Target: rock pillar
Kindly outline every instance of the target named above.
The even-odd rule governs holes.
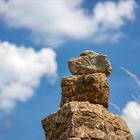
[[[109,86],[107,78],[111,73],[112,68],[107,56],[99,54],[93,51],[83,51],[78,58],[73,58],[68,61],[68,65],[72,76],[63,77],[61,83],[62,92],[62,97],[61,101],[60,108],[56,113],[52,114],[46,118],[42,122],[43,128],[45,132],[46,138],[48,140],[133,140],[133,137],[127,125],[124,120],[120,117],[109,112],[108,111]]]

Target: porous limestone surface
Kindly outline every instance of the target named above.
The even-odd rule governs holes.
[[[47,140],[134,140],[132,135],[127,125],[124,120],[120,117],[109,112],[101,105],[97,104],[92,104],[87,101],[88,102],[81,102],[73,101],[71,102],[66,104],[61,108],[56,113],[52,114],[43,120],[42,123],[44,130],[45,131]]]
[[[83,75],[79,75],[69,76],[62,78],[61,85],[62,91],[62,95],[61,106],[62,106],[66,103],[73,101],[88,101],[91,103],[100,104],[104,106],[106,108],[108,108],[108,104],[109,90],[109,84],[106,75],[103,73],[95,73],[93,74]]]

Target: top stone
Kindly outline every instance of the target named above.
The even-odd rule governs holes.
[[[107,76],[111,74],[112,70],[112,69],[109,59],[108,61],[108,56],[99,54],[93,51],[87,50],[89,51],[83,51],[80,55],[80,57],[76,58],[69,59],[68,64],[70,71],[72,74],[73,75],[89,74],[96,73],[103,73]]]

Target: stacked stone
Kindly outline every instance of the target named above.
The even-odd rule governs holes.
[[[133,137],[127,125],[124,120],[120,117],[112,114],[107,111],[108,107],[109,89],[109,84],[107,78],[107,76],[111,74],[112,68],[107,56],[105,55],[101,55],[93,51],[83,51],[78,58],[73,58],[68,61],[69,68],[72,75],[62,78],[61,86],[62,88],[62,96],[60,108],[57,112],[49,116],[42,121],[43,126],[46,136],[47,140],[133,140]]]
[[[73,58],[68,61],[69,68],[72,74],[72,76],[70,76],[62,78],[61,86],[62,88],[62,97],[61,106],[62,106],[66,103],[70,102],[71,101],[89,101],[90,103],[99,104],[103,105],[105,108],[108,108],[109,87],[108,81],[106,77],[107,76],[111,73],[112,69],[109,61],[107,56],[98,54],[98,53],[91,51],[85,51],[80,54],[80,57],[77,58]]]

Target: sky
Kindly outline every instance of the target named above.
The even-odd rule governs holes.
[[[61,93],[61,89],[60,85],[62,76],[72,75],[69,71],[67,61],[71,58],[78,57],[81,51],[86,50],[93,50],[99,53],[108,55],[110,61],[113,69],[112,74],[108,77],[110,85],[109,111],[110,111],[123,117],[128,124],[136,140],[140,140],[140,80],[139,82],[140,75],[139,71],[140,65],[139,61],[140,57],[140,2],[137,0],[73,0],[41,0],[37,1],[31,0],[0,0],[0,136],[1,140],[29,140],[44,140],[45,138],[44,132],[41,125],[41,120],[50,114],[55,112],[60,108]]]

